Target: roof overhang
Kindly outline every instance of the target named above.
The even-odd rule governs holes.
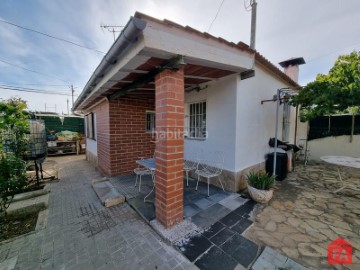
[[[193,87],[206,82],[213,81],[232,74],[241,73],[252,69],[254,62],[254,54],[220,38],[216,38],[188,27],[184,27],[168,21],[160,21],[137,12],[129,21],[120,35],[92,75],[81,94],[76,101],[73,108],[74,111],[84,111],[93,104],[104,98],[114,98],[133,91],[146,98],[154,95],[154,84],[153,79],[155,72],[168,68],[174,68],[168,64],[176,65],[175,60],[185,63],[185,88]]]

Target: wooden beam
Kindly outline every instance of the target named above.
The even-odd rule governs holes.
[[[185,64],[183,58],[183,56],[178,56],[171,59],[170,59],[168,63],[160,67],[154,69],[150,71],[145,74],[140,78],[132,83],[129,84],[125,86],[119,91],[109,96],[109,99],[112,100],[116,99],[147,84],[154,79],[155,76],[161,72],[167,69],[173,69],[177,70],[180,66]]]
[[[219,79],[215,78],[209,77],[198,76],[188,75],[184,75],[185,78],[193,79],[197,79],[206,80],[215,81]]]

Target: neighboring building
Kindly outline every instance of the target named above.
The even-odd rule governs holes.
[[[225,163],[223,176],[226,188],[235,191],[245,188],[244,173],[253,168],[263,168],[266,154],[269,150],[268,142],[275,132],[275,102],[261,104],[261,100],[270,100],[279,88],[299,89],[297,82],[299,59],[293,59],[283,62],[287,75],[272,64],[264,57],[241,42],[237,44],[198,31],[188,26],[184,27],[166,20],[161,21],[143,14],[136,13],[97,68],[74,105],[73,110],[86,114],[87,146],[87,158],[105,175],[112,176],[131,172],[136,166],[135,161],[140,157],[151,157],[156,147],[156,214],[159,221],[166,226],[170,226],[182,219],[182,167],[184,155],[188,159],[195,159],[200,153],[208,159],[216,158],[213,153],[218,150],[225,152]],[[281,105],[279,121],[279,138],[293,143],[295,135],[295,113],[294,108],[285,109],[285,119]],[[166,134],[154,144],[153,129],[159,134]],[[175,132],[185,132],[185,139],[172,136]]]

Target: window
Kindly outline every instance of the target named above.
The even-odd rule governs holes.
[[[197,102],[199,103],[195,103],[189,104],[189,108],[188,133],[188,137],[191,138],[205,138],[207,137],[206,126],[206,102]]]
[[[87,138],[95,140],[96,138],[96,117],[94,113],[91,113],[85,116],[86,124],[86,136]]]
[[[148,112],[150,111],[146,112],[146,132],[152,133],[155,132],[155,112]]]

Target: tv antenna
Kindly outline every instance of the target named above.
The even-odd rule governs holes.
[[[101,25],[100,26],[102,29],[106,29],[113,34],[114,42],[116,38],[116,37],[115,33],[119,33],[122,31],[118,29],[120,29],[125,27],[126,26],[112,25]]]

